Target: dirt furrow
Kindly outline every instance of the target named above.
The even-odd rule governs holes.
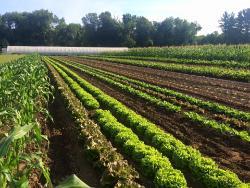
[[[50,113],[53,118],[53,121],[50,120],[44,132],[48,137],[50,143],[48,156],[50,161],[49,164],[51,176],[54,185],[58,185],[58,183],[70,175],[75,174],[82,180],[89,185],[95,187],[99,187],[101,178],[99,174],[89,161],[86,156],[83,150],[83,146],[79,142],[78,136],[79,134],[74,127],[75,125],[69,114],[68,114],[64,105],[63,100],[57,91],[55,95],[55,100],[50,103],[49,108]]]

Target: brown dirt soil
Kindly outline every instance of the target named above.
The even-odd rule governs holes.
[[[56,93],[55,99],[49,106],[49,111],[53,118],[53,122],[49,121],[48,125],[45,129],[44,132],[48,137],[50,143],[48,155],[50,161],[49,164],[52,182],[56,185],[65,178],[70,175],[75,174],[83,181],[87,184],[93,187],[99,187],[100,177],[98,173],[87,159],[83,151],[83,145],[82,147],[78,138],[78,134],[74,128],[74,123],[70,116],[67,112],[63,103],[63,98],[62,100],[57,92]]]
[[[155,69],[143,67],[139,67],[131,65],[120,64],[100,61],[92,60],[85,60],[81,58],[73,57],[65,57],[65,59],[73,60],[77,62],[81,63],[97,68],[101,68],[101,69],[116,73],[153,84],[161,86],[178,91],[189,94],[196,97],[207,100],[215,101],[224,104],[237,108],[248,111],[250,110],[250,83],[246,83],[234,81],[212,78],[203,76],[199,76],[181,73],[166,71]]]
[[[229,169],[237,174],[242,180],[246,181],[250,181],[250,144],[244,142],[237,138],[228,136],[210,129],[203,127],[198,126],[187,121],[181,115],[177,114],[169,114],[162,110],[151,105],[146,102],[133,97],[120,91],[116,88],[110,86],[94,78],[84,74],[78,72],[82,77],[111,96],[115,98],[130,108],[158,125],[166,131],[182,141],[186,144],[198,149],[201,153],[214,159],[221,167],[225,169]]]

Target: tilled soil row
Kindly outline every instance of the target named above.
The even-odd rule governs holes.
[[[177,73],[159,70],[148,68],[139,67],[128,65],[118,64],[106,62],[89,60],[85,60],[78,58],[65,58],[70,59],[75,61],[81,63],[97,68],[101,68],[101,69],[116,73],[136,79],[157,85],[169,88],[178,91],[186,93],[206,100],[210,100],[218,102],[234,107],[244,110],[250,110],[250,84],[211,78],[200,76],[196,76],[187,74]],[[241,88],[242,91],[237,90]]]
[[[50,147],[48,156],[50,159],[50,164],[49,162],[51,176],[53,184],[57,185],[61,181],[65,179],[68,176],[75,174],[82,180],[89,185],[96,187],[100,186],[99,180],[101,178],[96,169],[94,169],[92,165],[87,158],[86,154],[83,151],[81,144],[78,139],[78,134],[74,128],[75,124],[68,113],[65,107],[62,99],[58,92],[56,92],[55,99],[49,106],[49,111],[53,118],[53,121],[50,120],[46,130],[43,131],[48,137],[50,143]]]

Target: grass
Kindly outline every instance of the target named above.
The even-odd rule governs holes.
[[[9,62],[15,60],[24,56],[25,55],[20,55],[12,54],[14,55],[10,54],[3,54],[5,55],[1,54],[0,55],[0,63],[4,63]]]

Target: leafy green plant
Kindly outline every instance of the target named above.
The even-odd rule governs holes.
[[[238,131],[232,128],[228,125],[227,124],[219,123],[213,120],[210,120],[194,112],[184,112],[185,116],[189,119],[196,123],[198,123],[204,126],[208,127],[212,127],[212,128],[220,131],[224,133],[230,133],[231,135],[235,135],[240,137],[243,140],[247,142],[250,142],[250,136],[248,132],[246,131]]]
[[[90,74],[90,75],[98,78],[105,81],[110,84],[115,86],[124,91],[133,95],[149,102],[164,109],[169,112],[179,112],[181,109],[182,108],[178,106],[173,104],[166,101],[162,101],[159,99],[158,99],[155,97],[140,91],[128,85],[123,84],[119,83],[114,80],[101,75],[91,71],[87,69],[82,69],[74,65],[70,64],[67,65],[69,65],[80,70],[85,73]]]
[[[107,76],[110,78],[116,79],[128,82],[134,84],[138,85],[138,86],[158,92],[164,94],[168,96],[174,97],[178,100],[182,100],[189,103],[216,113],[223,114],[224,114],[230,117],[245,121],[250,121],[250,114],[247,112],[242,111],[217,103],[209,101],[205,101],[179,92],[165,88],[150,84],[137,80],[105,71],[104,71],[81,64],[75,62],[63,61],[57,58],[55,59],[58,60],[63,63],[67,63],[67,65],[76,65],[73,67],[81,67],[86,70],[85,72],[88,70]]]
[[[57,186],[55,187],[58,188],[90,188],[87,184],[82,181],[74,174],[72,175],[67,178]]]
[[[61,70],[55,66],[55,69],[48,63],[48,67],[52,75],[52,79],[54,82],[59,93],[62,97],[66,107],[68,111],[71,115],[74,120],[76,126],[74,127],[79,135],[79,139],[84,140],[83,148],[92,164],[97,167],[100,171],[102,177],[100,181],[102,186],[123,187],[121,186],[130,187],[141,188],[142,186],[136,182],[139,177],[138,173],[135,169],[131,167],[121,154],[119,154],[116,150],[100,131],[100,127],[88,118],[88,114],[86,110],[83,106],[79,99],[74,95],[69,87],[64,81],[57,71]],[[49,62],[45,59],[43,59],[47,62]]]
[[[235,187],[246,186],[237,176],[237,175],[229,171],[220,169],[218,165],[211,159],[205,157],[197,150],[191,147],[185,145],[180,141],[175,138],[171,135],[167,133],[162,130],[156,125],[150,122],[130,109],[129,109],[121,103],[103,92],[78,76],[64,66],[59,66],[72,77],[72,79],[76,80],[84,89],[95,97],[103,107],[110,110],[115,117],[121,122],[125,125],[133,130],[140,138],[144,138],[147,142],[151,144],[160,151],[163,155],[168,157],[171,162],[175,164],[178,168],[183,170],[188,169],[192,173],[195,178],[203,183],[207,187]],[[207,162],[208,165],[203,166]]]
[[[95,98],[80,87],[79,84],[69,77],[68,76],[68,75],[59,69],[58,70],[58,71],[62,76],[64,79],[69,85],[72,90],[74,90],[78,98],[80,98],[83,103],[87,108],[91,109],[95,109],[99,108],[99,104],[97,100]]]
[[[117,133],[115,134],[108,133],[113,137],[115,143],[117,144],[126,151],[127,155],[131,156],[137,163],[141,168],[142,173],[144,173],[147,177],[156,178],[154,182],[156,187],[188,187],[184,176],[179,170],[175,170],[172,166],[168,159],[169,158],[164,157],[155,149],[151,147],[146,145],[141,141],[139,139],[131,130],[132,129],[127,128],[116,120],[109,111],[101,110],[97,110],[95,114],[95,118],[98,124],[103,128],[105,132]],[[160,170],[163,173],[159,173]],[[158,181],[159,178],[162,181]]]

